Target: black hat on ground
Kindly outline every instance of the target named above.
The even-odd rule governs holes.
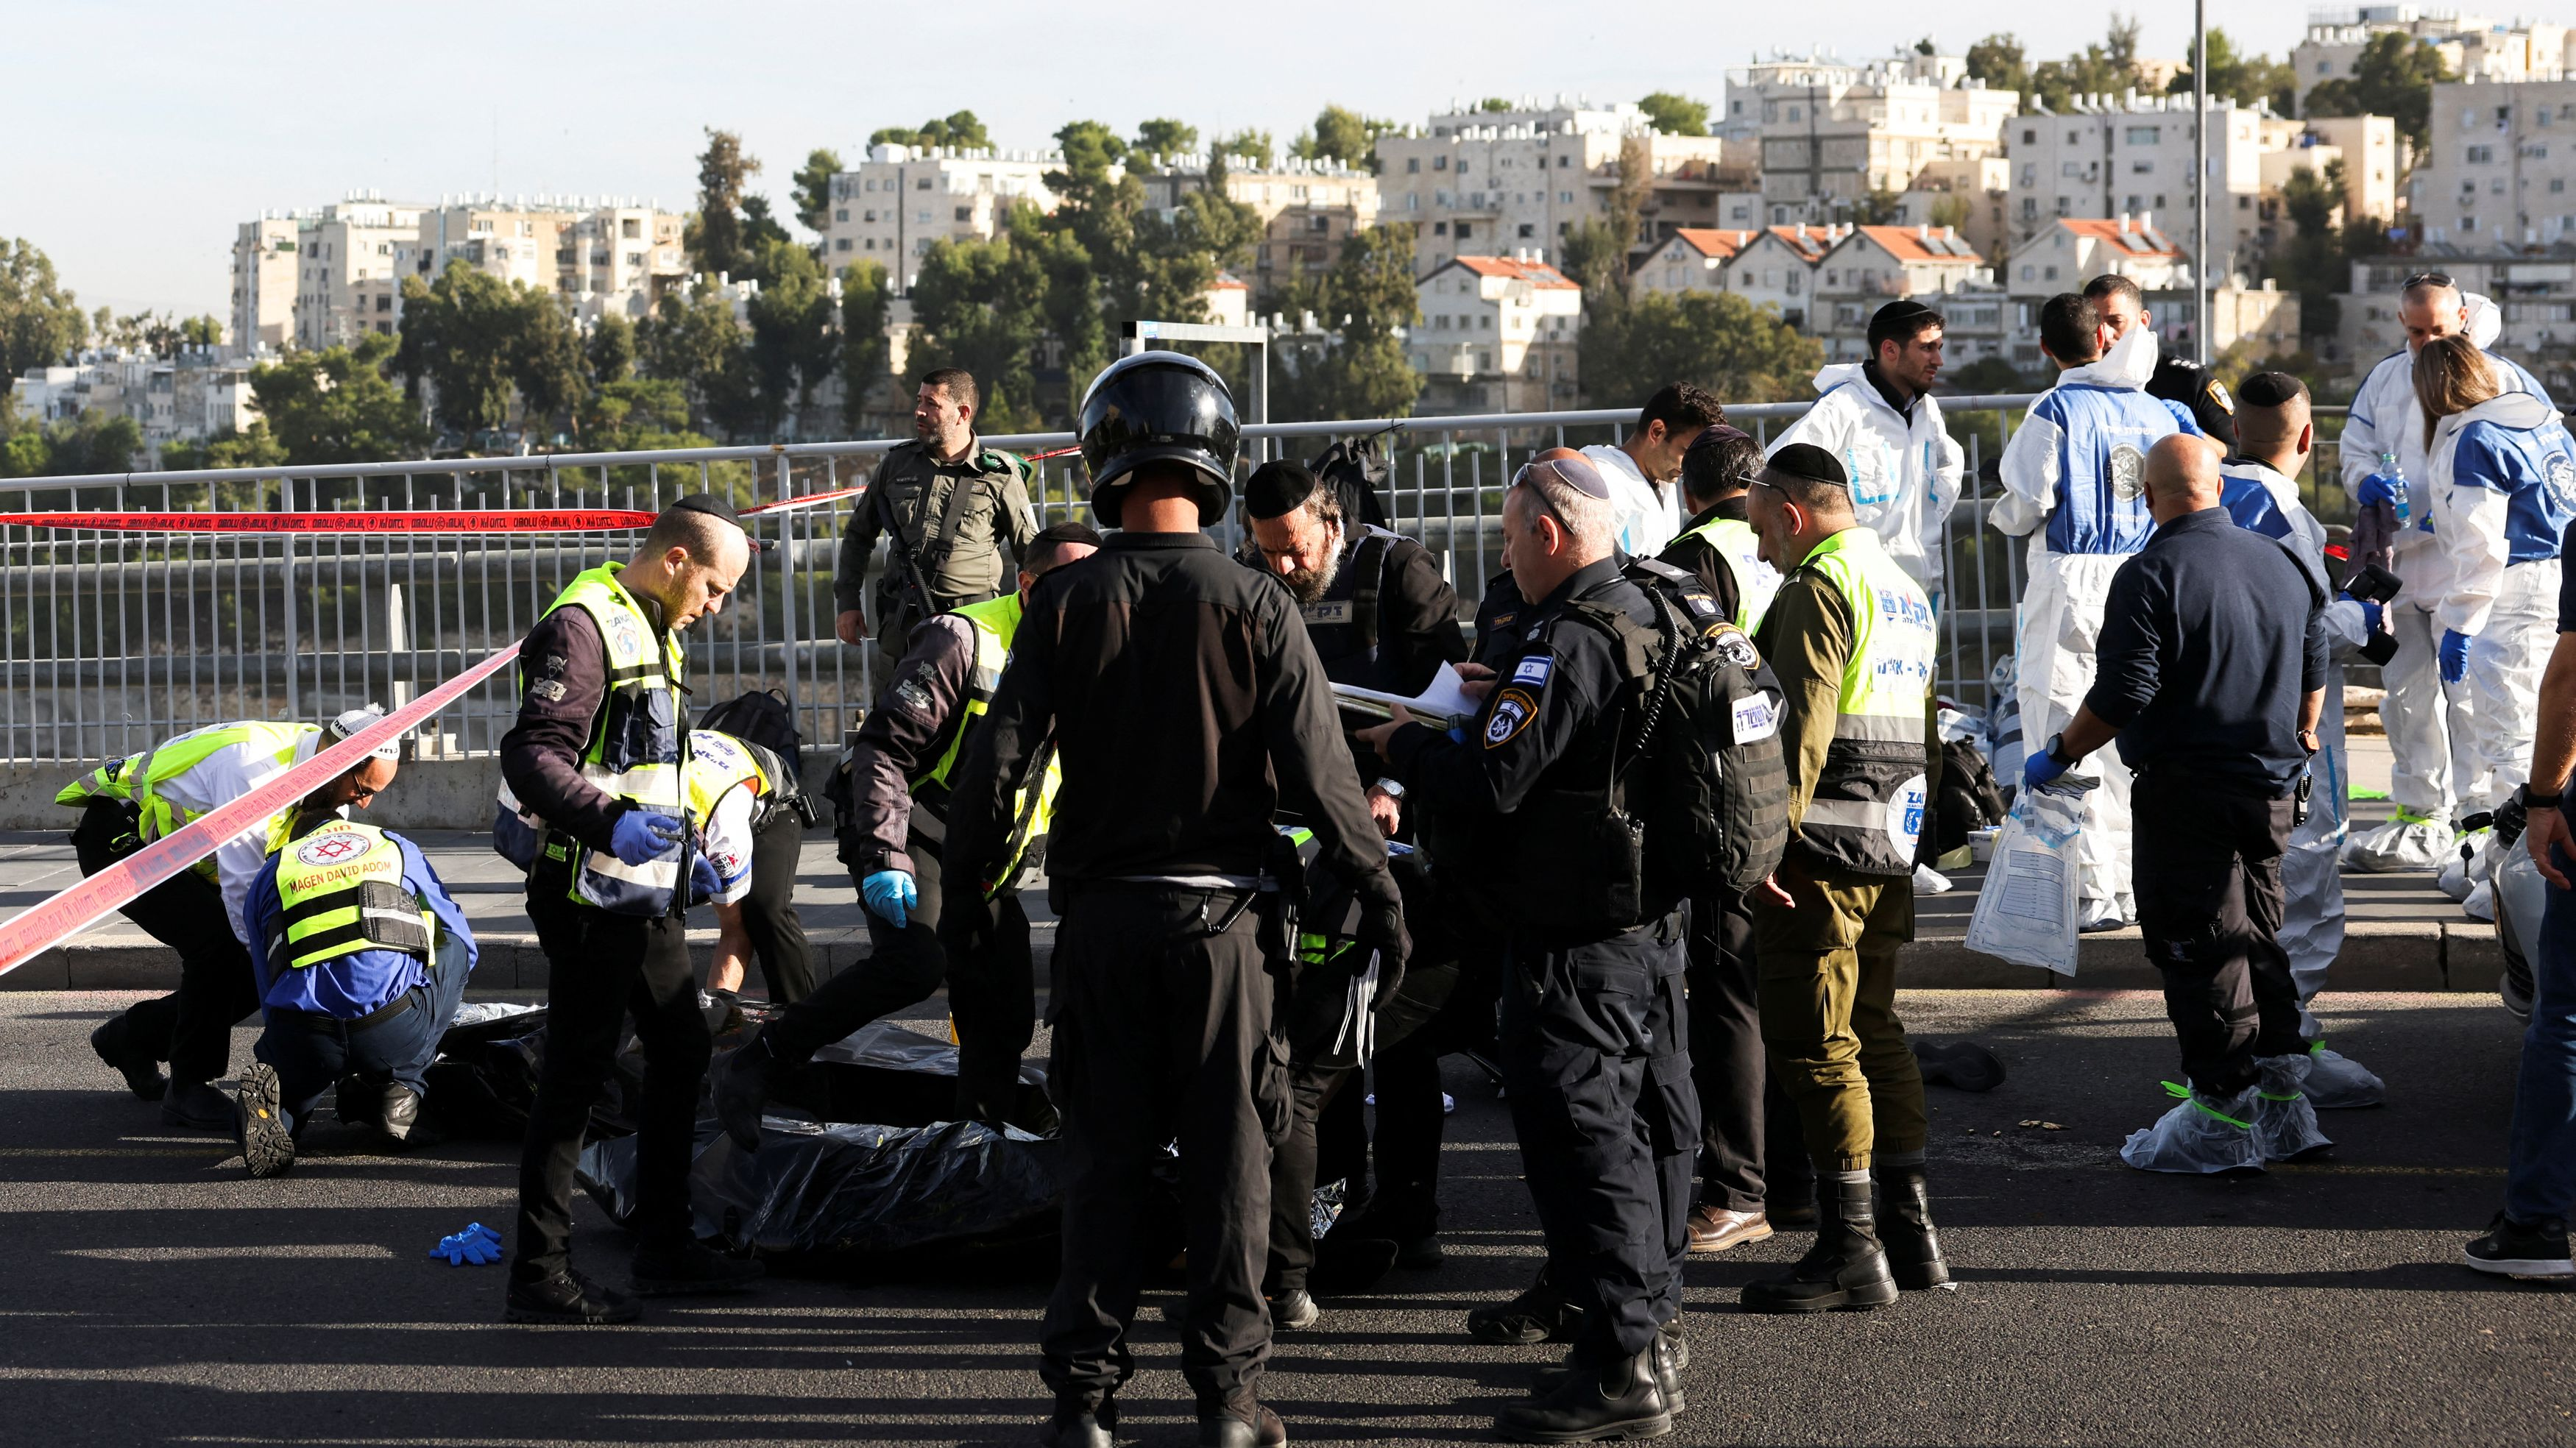
[[[1204,363],[1178,352],[1146,351],[1120,359],[1098,375],[1084,397],[1078,416],[1079,443],[1092,478],[1091,504],[1103,527],[1120,527],[1120,514],[1136,468],[1153,462],[1176,462],[1195,470],[1200,476],[1198,503],[1202,527],[1220,522],[1230,501],[1232,473],[1239,446],[1239,428],[1232,399],[1221,377]]]

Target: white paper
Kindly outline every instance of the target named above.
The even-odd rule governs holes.
[[[1409,697],[1343,684],[1332,685],[1335,696],[1406,707],[1415,714],[1435,717],[1472,716],[1481,708],[1480,702],[1466,692],[1463,680],[1452,664],[1443,661],[1435,677],[1421,695]]]

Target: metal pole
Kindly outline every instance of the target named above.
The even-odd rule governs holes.
[[[2194,62],[2195,138],[2197,177],[2195,188],[2195,361],[2205,366],[2210,360],[2209,200],[2210,162],[2207,123],[2209,108],[2207,85],[2208,63],[2205,0],[2195,0]]]

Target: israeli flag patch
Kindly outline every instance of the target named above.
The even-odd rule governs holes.
[[[1544,655],[1532,655],[1520,660],[1512,676],[1512,683],[1525,684],[1537,688],[1545,686],[1552,672],[1553,662],[1552,657]]]
[[[1777,732],[1778,710],[1770,697],[1762,692],[1734,699],[1731,706],[1734,740],[1740,745],[1771,737]]]

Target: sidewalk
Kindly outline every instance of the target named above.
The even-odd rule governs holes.
[[[2494,991],[2503,961],[2492,926],[2468,918],[2424,876],[2345,874],[2347,935],[2334,986],[2351,991]],[[2144,960],[2135,928],[2084,937],[2075,979],[1969,952],[1962,943],[1985,867],[1955,873],[1952,892],[1917,898],[1917,939],[1907,952],[1902,984],[1911,989],[2037,988],[2158,989],[2162,979]],[[544,990],[547,970],[524,909],[522,876],[491,851],[487,834],[423,830],[412,833],[475,927],[482,955],[473,980],[477,991]],[[0,989],[168,989],[176,986],[176,956],[117,916],[1,979]],[[806,841],[798,879],[798,909],[825,975],[835,973],[867,953],[863,911],[827,832]],[[79,880],[66,833],[0,832],[0,911],[16,912]],[[2356,788],[2385,791],[2390,765],[2384,739],[2355,737],[2349,753]],[[1053,921],[1040,890],[1024,896],[1041,956],[1051,948]],[[2356,830],[2386,820],[2391,807],[2384,801],[2356,801],[2350,810]],[[691,941],[710,948],[715,936],[711,912],[698,911]]]

